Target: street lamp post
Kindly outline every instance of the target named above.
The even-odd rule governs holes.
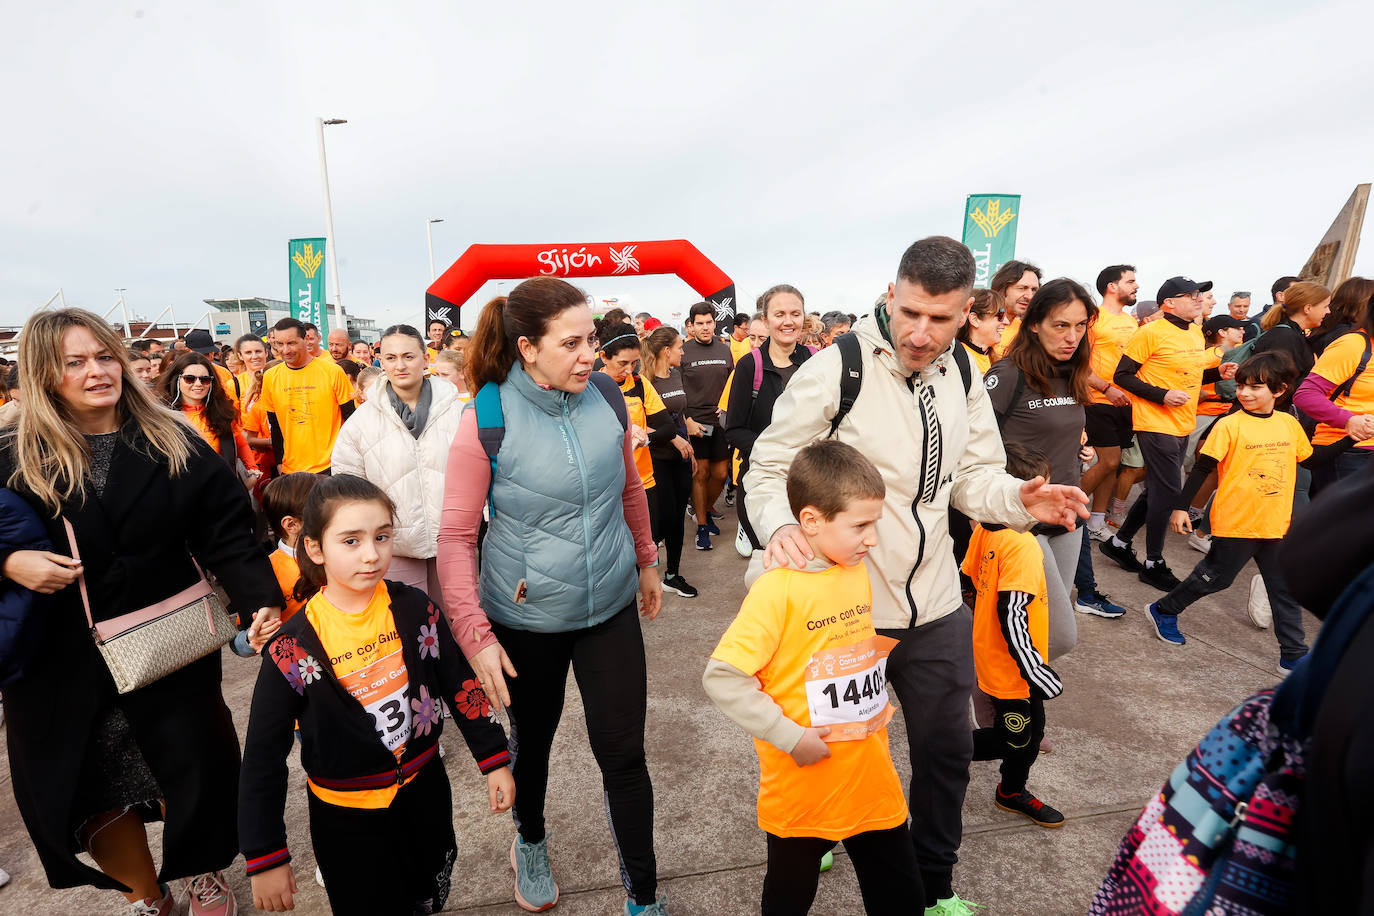
[[[428,253],[431,282],[436,278],[432,239],[432,224],[444,222],[443,218],[432,218],[427,221],[427,231]]]
[[[338,260],[332,216],[332,209],[325,150],[324,133],[324,126],[347,124],[346,119],[326,119],[316,118],[316,128],[324,197],[327,238],[327,254],[330,264],[339,321],[346,333],[348,328],[339,283]],[[327,318],[327,302],[325,303],[325,313]]]

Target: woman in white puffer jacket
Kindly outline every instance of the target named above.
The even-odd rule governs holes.
[[[416,329],[408,325],[395,325],[385,329],[380,342],[380,360],[385,376],[373,385],[364,404],[341,426],[332,455],[332,473],[359,475],[381,488],[395,504],[394,550],[389,577],[427,592],[438,603],[441,593],[436,570],[437,539],[450,446],[458,428],[463,405],[454,386],[441,378],[427,377],[425,343]]]

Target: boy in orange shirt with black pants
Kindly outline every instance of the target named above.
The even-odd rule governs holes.
[[[1044,701],[1058,696],[1064,688],[1057,674],[1047,665],[1049,617],[1043,553],[1034,535],[994,525],[979,525],[974,529],[962,571],[972,579],[977,593],[973,624],[973,649],[978,686],[991,700],[995,716],[993,726],[974,730],[974,760],[1001,759],[1001,779],[993,799],[998,808],[1023,815],[1042,827],[1062,827],[1063,813],[1037,799],[1026,787],[1029,772],[1037,758],[1045,726]],[[1011,441],[1005,444],[1008,474],[1028,481],[1040,475],[1049,480],[1050,462],[1044,452]]]
[[[886,726],[893,713],[885,682],[886,656],[895,640],[878,635],[871,622],[872,591],[863,559],[875,542],[886,487],[877,469],[857,449],[834,440],[821,440],[800,450],[790,466],[786,487],[790,506],[816,557],[803,569],[780,567],[767,571],[753,584],[737,616],[713,652],[702,681],[709,696],[731,718],[754,736],[761,769],[757,823],[767,833],[768,864],[762,894],[762,914],[806,914],[814,900],[822,857],[842,841],[851,858],[867,914],[909,912],[919,908],[925,892],[907,824],[908,808],[888,747]]]

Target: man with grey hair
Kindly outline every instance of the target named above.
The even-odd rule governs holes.
[[[821,317],[823,328],[823,337],[827,347],[834,343],[835,338],[851,330],[852,320],[848,314],[837,310],[825,312]]]
[[[1254,339],[1259,332],[1258,323],[1250,318],[1251,296],[1250,291],[1237,291],[1232,293],[1228,303],[1228,309],[1230,316],[1244,325],[1244,334],[1242,342]]]
[[[776,404],[772,424],[757,438],[746,479],[751,521],[768,546],[750,561],[750,580],[772,566],[804,567],[815,559],[791,511],[785,486],[790,460],[808,443],[832,436],[862,449],[882,473],[887,489],[876,541],[866,557],[872,585],[872,623],[879,633],[896,641],[887,660],[886,683],[897,696],[906,725],[912,768],[910,803],[913,839],[924,882],[927,912],[949,916],[972,912],[952,891],[952,874],[962,833],[961,811],[974,749],[967,706],[974,682],[971,611],[963,604],[947,518],[950,504],[973,519],[1026,531],[1038,521],[1070,528],[1087,515],[1087,498],[1078,488],[1016,479],[1005,472],[1005,455],[991,402],[954,337],[971,310],[975,259],[965,246],[948,237],[930,237],[912,244],[901,258],[896,278],[871,314],[861,317],[851,332],[861,373],[859,390],[841,411],[845,339],[801,364]],[[997,804],[1019,812],[1033,804],[1028,792],[1002,797]]]

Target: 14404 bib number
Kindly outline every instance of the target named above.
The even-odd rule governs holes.
[[[894,711],[886,687],[886,663],[888,654],[896,640],[876,635],[855,643],[823,650],[812,657],[807,666],[805,682],[811,726],[831,728],[826,741],[859,740],[886,726]]]

